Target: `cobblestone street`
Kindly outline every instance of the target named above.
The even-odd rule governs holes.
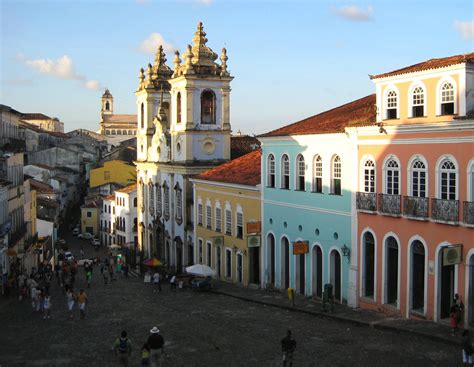
[[[113,341],[123,328],[127,330],[134,346],[130,366],[140,366],[139,349],[146,339],[151,328],[157,324],[166,342],[163,366],[281,366],[280,340],[285,334],[287,328],[291,328],[297,343],[294,366],[441,366],[456,365],[460,359],[460,348],[455,346],[414,336],[360,327],[344,322],[323,319],[313,316],[260,305],[213,293],[199,293],[184,289],[172,294],[167,284],[159,294],[152,285],[143,283],[141,279],[133,278],[125,279],[121,276],[112,284],[104,285],[96,267],[91,290],[86,290],[90,301],[85,319],[80,321],[77,309],[73,321],[68,318],[65,296],[56,284],[52,288],[52,319],[44,320],[41,315],[33,313],[29,300],[19,301],[13,298],[0,301],[0,346],[0,363],[1,367],[18,366],[104,366],[117,365],[111,348]],[[75,286],[77,290],[86,285],[82,268]]]

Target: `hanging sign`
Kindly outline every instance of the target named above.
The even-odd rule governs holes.
[[[443,266],[448,266],[452,265],[459,264],[462,262],[462,244],[456,244],[448,247],[444,247],[442,251],[443,257]]]
[[[250,234],[259,234],[261,231],[261,221],[256,221],[258,222],[247,222],[247,233]]]
[[[252,236],[247,236],[247,240],[248,248],[255,247],[260,247],[261,245],[261,239],[260,235],[250,235]]]
[[[293,254],[295,255],[299,255],[308,253],[309,243],[308,241],[297,241],[293,243]]]

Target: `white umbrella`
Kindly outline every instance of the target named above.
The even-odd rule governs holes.
[[[200,264],[196,264],[185,268],[186,272],[191,274],[203,276],[213,276],[217,273],[213,269],[206,265]]]

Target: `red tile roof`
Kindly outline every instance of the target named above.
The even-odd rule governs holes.
[[[254,186],[260,184],[261,152],[261,148],[243,156],[225,163],[202,173],[194,177],[197,179],[243,185]]]
[[[49,120],[52,118],[48,116],[41,113],[25,113],[22,115],[24,119],[29,120]]]
[[[130,193],[137,190],[137,184],[133,184],[118,190],[116,190],[116,192],[125,193]]]
[[[115,199],[115,194],[111,194],[113,195],[109,195],[105,197],[104,196],[104,200],[110,201],[114,201]]]
[[[137,121],[137,115],[131,114],[114,114],[110,115],[103,115],[103,121],[106,123],[136,123]]]
[[[376,110],[375,106],[376,100],[375,94],[373,94],[354,101],[294,123],[264,134],[259,137],[266,137],[317,134],[338,133],[344,132],[345,127],[374,125],[376,118]]]
[[[441,68],[459,64],[464,63],[474,63],[474,53],[468,53],[442,58],[435,58],[419,63],[399,69],[389,72],[372,76],[371,75],[371,79],[375,79],[387,77],[397,75],[404,74],[421,71]]]
[[[260,142],[257,138],[253,136],[243,135],[239,135],[235,136],[231,136],[231,159],[235,159],[259,148],[260,148]]]

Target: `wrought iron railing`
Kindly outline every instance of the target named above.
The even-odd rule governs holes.
[[[459,200],[450,200],[431,198],[431,217],[436,220],[447,222],[459,222]]]
[[[375,212],[377,211],[377,193],[357,192],[356,199],[357,209],[360,210]]]
[[[469,202],[465,201],[464,203],[463,201],[463,219],[464,223],[474,225],[474,202]]]
[[[410,217],[417,218],[429,218],[429,198],[425,197],[404,196],[403,207],[403,214]]]
[[[399,195],[379,194],[378,199],[378,211],[383,214],[396,215],[400,215],[401,213],[401,196]]]

